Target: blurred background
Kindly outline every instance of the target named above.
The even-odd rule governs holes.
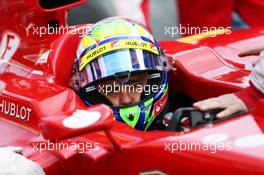
[[[218,0],[132,0],[128,1],[122,0],[87,0],[85,3],[78,7],[71,9],[68,18],[68,24],[72,25],[77,24],[90,23],[94,23],[106,17],[117,16],[123,16],[143,22],[150,29],[157,40],[174,40],[181,37],[179,34],[172,36],[165,33],[165,28],[172,27],[179,27],[179,25],[185,26],[203,27],[232,27],[232,30],[241,29],[251,27],[264,27],[264,0],[230,0],[226,1]]]
[[[174,39],[168,35],[165,35],[165,26],[173,26],[178,25],[178,16],[176,4],[175,0],[149,0],[150,16],[150,21],[152,28],[152,32],[158,40],[162,39],[166,39],[170,40]],[[87,0],[86,3],[78,7],[74,8],[70,10],[68,18],[68,22],[70,25],[86,23],[93,23],[98,21],[106,17],[109,17],[119,15],[112,0]],[[120,0],[129,4],[130,1]]]

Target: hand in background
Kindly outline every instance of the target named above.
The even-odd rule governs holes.
[[[235,95],[233,94],[227,94],[217,97],[211,98],[197,102],[193,104],[193,107],[197,108],[202,111],[206,111],[214,109],[223,109],[223,111],[217,114],[217,117],[220,118],[226,117],[232,114],[239,112],[247,112],[248,110],[246,106],[242,100]]]

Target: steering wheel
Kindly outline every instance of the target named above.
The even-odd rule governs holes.
[[[183,125],[184,122],[187,123],[184,121],[188,120],[188,122],[189,128],[193,128],[204,124],[211,123],[216,120],[224,120],[222,119],[218,119],[216,116],[216,114],[222,111],[224,109],[216,109],[204,112],[194,108],[190,107],[186,107],[184,108],[180,108],[176,110],[173,114],[171,119],[167,127],[167,130],[172,131],[182,131],[186,128]],[[230,117],[225,117],[225,119],[228,118]]]

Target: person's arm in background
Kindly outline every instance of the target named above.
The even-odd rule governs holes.
[[[45,175],[45,173],[41,167],[36,163],[28,159],[22,155],[20,154],[22,149],[23,148],[17,147],[0,147],[0,174],[3,175]]]
[[[260,98],[264,97],[264,52],[261,52],[260,57],[260,59],[254,68],[250,76],[250,86],[243,90],[232,94],[226,94],[221,96],[200,101],[193,104],[194,107],[199,109],[203,111],[220,108],[224,109],[223,111],[217,114],[217,117],[222,118],[220,117],[225,117],[238,112],[246,112],[253,109],[254,108],[256,103]],[[264,50],[264,45],[262,46],[258,46],[250,48],[246,51],[240,54],[241,55],[245,56],[259,53],[262,50]]]
[[[250,47],[249,45],[249,48],[246,50],[241,52],[239,55],[241,57],[252,55],[258,55],[262,52],[260,51],[264,51],[264,42],[263,44],[255,46]]]
[[[259,98],[264,97],[264,51],[262,52],[261,52],[259,61],[258,62],[252,71],[252,72],[250,75],[250,86],[244,90],[239,92],[235,93],[238,97],[242,99],[249,109],[251,109],[255,106],[254,105]],[[253,52],[257,53],[257,49],[252,49],[252,53]],[[264,49],[263,47],[262,49]]]

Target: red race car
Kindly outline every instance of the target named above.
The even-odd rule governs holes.
[[[215,111],[201,112],[189,107],[195,101],[240,90],[250,85],[248,76],[258,56],[254,55],[239,58],[238,54],[250,45],[264,42],[263,29],[254,29],[238,31],[213,37],[202,35],[185,38],[179,41],[159,41],[168,58],[173,70],[169,74],[169,99],[176,110],[168,124],[168,130],[138,131],[120,122],[115,121],[111,108],[102,104],[89,107],[84,104],[79,97],[68,85],[71,74],[76,49],[81,37],[82,32],[92,26],[88,24],[68,27],[66,23],[67,9],[82,4],[84,0],[66,0],[62,1],[40,0],[25,1],[7,0],[1,0],[0,5],[1,35],[0,62],[0,147],[17,146],[23,148],[22,154],[42,167],[47,175],[122,174],[152,175],[157,174],[205,174],[264,174],[264,110],[264,101],[260,100],[257,104],[255,110],[248,113],[220,119],[215,118]],[[63,27],[68,32],[56,30]]]

